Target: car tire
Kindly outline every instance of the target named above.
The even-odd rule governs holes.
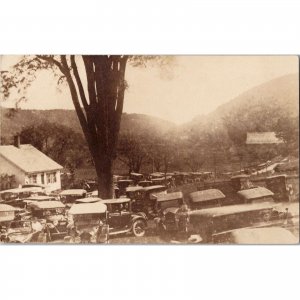
[[[139,237],[143,237],[145,235],[146,229],[146,223],[142,220],[136,220],[135,222],[134,220],[132,227],[132,231],[134,235],[134,236]]]

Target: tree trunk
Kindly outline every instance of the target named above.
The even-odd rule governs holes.
[[[97,175],[98,183],[98,197],[102,198],[103,199],[108,199],[113,197],[114,195],[113,180],[113,171],[112,173],[113,165],[113,160],[111,159],[103,159],[99,158],[101,159],[96,159],[99,161],[95,161],[95,166]]]

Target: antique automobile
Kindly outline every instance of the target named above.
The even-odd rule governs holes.
[[[140,186],[131,186],[126,188],[126,197],[130,199],[131,199],[131,204],[133,213],[134,212],[138,212],[143,211],[143,198],[144,188]]]
[[[5,204],[0,204],[0,241],[5,243],[7,230],[8,229],[9,225],[15,218],[15,213],[16,209],[13,206]]]
[[[199,191],[191,193],[190,194],[190,205],[191,209],[202,209],[206,208],[222,206],[224,202],[222,202],[225,198],[225,196],[220,190],[216,189],[208,189],[206,190]]]
[[[7,243],[26,243],[41,242],[40,236],[42,233],[42,226],[36,226],[34,225],[36,224],[29,220],[16,220],[18,221],[13,221],[9,223],[9,225],[5,234],[1,239],[5,241]]]
[[[151,173],[150,176],[151,179],[156,178],[160,178],[164,177],[164,173],[160,172],[153,172],[155,173]]]
[[[144,178],[143,174],[131,172],[130,175],[130,180],[131,178],[134,182],[136,184]]]
[[[70,207],[77,199],[84,198],[87,196],[87,191],[83,189],[69,189],[67,190],[63,190],[63,191],[59,193],[60,201],[64,203],[67,207]]]
[[[100,201],[107,206],[108,213],[107,218],[107,223],[109,226],[109,234],[114,235],[126,233],[133,233],[136,237],[140,237],[144,236],[146,231],[147,225],[147,218],[145,214],[141,212],[134,213],[131,208],[131,200],[127,198],[121,198],[117,199],[107,199]]]
[[[274,193],[264,187],[257,187],[255,188],[247,189],[239,191],[237,193],[242,203],[251,203],[270,202],[274,202],[274,197],[273,199]]]
[[[94,190],[94,191],[88,193],[87,196],[88,197],[98,197],[98,190]],[[115,198],[119,198],[119,190],[118,186],[114,184],[114,190]]]
[[[167,185],[171,183],[172,177],[173,176],[166,176],[159,178],[155,178],[151,179],[153,185]]]
[[[145,187],[143,190],[143,199],[139,205],[139,207],[142,207],[142,212],[146,213],[147,216],[152,218],[155,217],[155,208],[156,204],[157,194],[166,194],[167,192],[167,187],[162,185],[152,185],[154,186]]]
[[[25,188],[18,188],[6,190],[0,192],[0,203],[7,204],[15,207],[24,208],[26,207],[26,203],[23,200],[33,195],[44,195],[44,193],[42,189],[38,187],[27,187]]]
[[[86,180],[88,181],[84,181],[82,188],[88,192],[90,192],[97,189],[98,184],[97,181],[93,180]]]
[[[68,228],[69,234],[73,242],[82,243],[107,243],[109,238],[108,230],[107,217],[107,207],[105,204],[98,201],[93,203],[75,203],[71,208],[68,213],[70,218]]]
[[[147,180],[143,180],[138,182],[138,186],[145,187],[151,186],[152,185],[152,181]]]
[[[250,176],[245,174],[239,174],[241,175],[232,176],[230,180],[232,187],[236,192],[244,189],[248,189],[254,187],[251,181],[250,180]]]
[[[145,215],[141,213],[136,214],[132,213],[130,199],[124,198],[117,199],[107,199],[92,203],[79,203],[72,206],[68,213],[71,217],[69,229],[74,241],[79,237],[79,242],[94,243],[107,242],[109,236],[128,233],[132,233],[138,237],[144,236],[147,225],[147,219]]]
[[[230,231],[214,235],[213,239],[213,243],[216,244],[267,244],[265,245],[274,244],[299,244],[299,236],[295,236],[288,230],[284,228],[280,227],[263,227],[259,228],[253,227],[255,228],[243,228]]]
[[[47,242],[58,239],[62,238],[67,235],[68,230],[67,229],[68,221],[65,215],[65,206],[62,202],[58,201],[43,201],[30,204],[30,208],[31,214],[33,219],[38,220],[42,223],[44,227],[43,230],[46,234]]]
[[[288,202],[291,195],[292,195],[292,191],[289,187],[287,183],[287,176],[283,174],[284,175],[271,176],[266,178],[266,184],[267,188],[271,190],[274,194],[274,200],[277,202]]]
[[[162,231],[167,231],[171,232],[179,229],[178,226],[178,218],[181,211],[179,209],[184,203],[183,196],[182,192],[173,192],[175,193],[161,194],[157,195],[155,210],[156,216],[155,218],[156,228],[159,234]]]
[[[53,196],[38,195],[36,196],[31,196],[27,198],[26,198],[23,200],[26,204],[26,206],[24,207],[29,208],[30,206],[30,205],[38,202],[49,201],[56,201],[56,198]]]
[[[133,180],[129,179],[121,179],[123,180],[118,180],[117,182],[117,186],[119,189],[119,196],[127,194],[126,193],[126,188],[130,186],[133,186],[134,184]]]
[[[172,192],[174,193],[158,194],[156,196],[156,201],[155,208],[155,212],[158,214],[162,213],[165,209],[172,207],[174,207],[178,208],[184,203],[183,196],[182,192]]]
[[[189,233],[192,235],[199,235],[203,243],[212,243],[215,235],[240,228],[251,227],[258,227],[279,226],[283,225],[288,215],[287,214],[283,214],[278,211],[278,207],[266,202],[262,203],[250,204],[242,204],[196,210],[189,212]]]

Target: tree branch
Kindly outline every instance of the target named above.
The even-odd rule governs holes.
[[[59,68],[61,72],[65,75],[66,70],[67,71],[61,63],[53,58],[53,56],[40,55],[36,55],[37,58],[46,61],[55,65]]]
[[[83,87],[79,74],[77,66],[75,60],[75,56],[73,55],[72,54],[70,58],[71,62],[71,66],[73,70],[74,76],[75,77],[79,92],[83,105],[86,111],[88,111],[89,108]]]

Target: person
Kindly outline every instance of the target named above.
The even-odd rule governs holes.
[[[289,202],[293,202],[294,199],[293,198],[294,193],[293,188],[294,187],[290,184],[288,184],[287,189],[288,192],[288,196]]]
[[[101,220],[99,222],[99,226],[97,232],[97,243],[106,243],[108,242],[109,234],[109,230],[107,225]]]
[[[178,208],[177,215],[178,231],[187,234],[188,230],[189,216],[188,211],[189,211],[188,207],[184,202],[179,209]]]

